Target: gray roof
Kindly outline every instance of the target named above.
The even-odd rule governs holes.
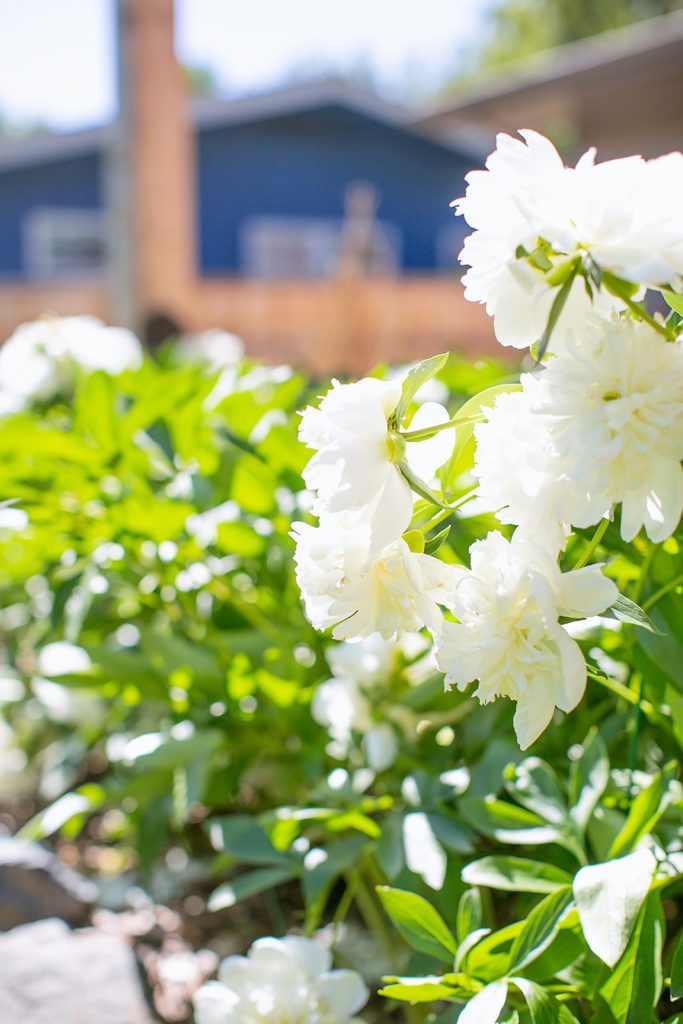
[[[475,133],[465,135],[454,144],[434,139],[414,124],[414,112],[401,105],[385,101],[370,89],[354,82],[333,77],[287,85],[271,91],[238,98],[205,97],[193,101],[191,107],[192,121],[197,129],[234,125],[289,115],[329,106],[339,106],[421,137],[446,148],[456,149],[464,154],[480,157],[484,152]],[[0,138],[0,169],[32,165],[94,152],[104,148],[114,135],[113,125],[68,133],[40,132],[13,138]]]
[[[564,45],[502,66],[498,69],[476,76],[455,98],[426,107],[415,121],[416,126],[427,129],[430,122],[449,114],[476,118],[477,111],[499,98],[522,95],[554,85],[568,86],[572,80],[597,83],[661,63],[683,60],[683,9],[670,14],[647,20]]]

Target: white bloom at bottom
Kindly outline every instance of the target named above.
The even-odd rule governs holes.
[[[458,570],[429,555],[412,552],[404,540],[399,538],[382,547],[373,547],[370,540],[371,524],[365,517],[342,515],[323,515],[318,528],[295,522],[292,534],[297,542],[295,557],[297,567],[296,576],[310,621],[319,631],[333,626],[332,637],[342,640],[362,639],[377,631],[386,640],[397,638],[404,632],[414,632],[426,625],[433,630],[440,626],[442,616],[438,604],[443,603]]]
[[[331,954],[314,940],[289,935],[285,939],[266,938],[255,941],[246,957],[230,956],[220,964],[217,981],[204,984],[194,995],[194,1009],[196,1024],[363,1024],[355,1015],[367,1002],[368,991],[360,975],[353,970],[331,970]]]
[[[516,534],[510,542],[496,531],[471,546],[471,570],[463,575],[451,595],[450,605],[459,622],[445,622],[437,639],[437,659],[447,685],[461,689],[478,679],[476,695],[483,704],[504,696],[517,702],[513,725],[522,750],[534,742],[549,724],[556,707],[567,713],[581,701],[586,683],[586,665],[581,650],[558,621],[560,616],[580,618],[601,613],[619,596],[615,585],[602,574],[599,564],[563,573],[545,550]]]

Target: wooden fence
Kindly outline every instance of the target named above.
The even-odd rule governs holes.
[[[268,281],[220,278],[198,280],[179,300],[175,313],[186,330],[195,331],[218,326],[244,337],[248,353],[271,362],[289,362],[321,374],[336,372],[359,373],[382,361],[398,363],[454,348],[471,357],[505,354],[492,337],[491,324],[482,307],[464,301],[460,282],[455,278],[419,276],[394,278],[338,279],[323,281]],[[111,320],[108,293],[100,283],[49,286],[21,284],[0,284],[0,336],[5,339],[18,324],[50,312],[62,314],[90,313]]]

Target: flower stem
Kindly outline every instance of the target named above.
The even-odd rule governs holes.
[[[632,705],[639,705],[643,713],[649,716],[654,714],[655,710],[653,706],[649,701],[642,699],[635,693],[625,685],[609,677],[604,676],[594,672],[589,669],[587,673],[588,677],[599,683],[604,687],[623,699]]]
[[[417,430],[402,432],[398,435],[406,442],[415,442],[427,440],[434,436],[439,432],[465,424],[482,421],[483,417],[483,413],[473,416],[460,418],[457,416],[445,422]]]
[[[642,607],[645,612],[656,604],[668,593],[683,583],[683,572],[661,587],[643,603]]]
[[[655,330],[669,341],[676,341],[677,335],[654,317],[643,304],[633,299],[628,293],[628,289],[621,287],[620,279],[611,274],[603,272],[602,280],[607,291],[624,302],[628,309],[640,319],[646,322]]]
[[[641,673],[636,673],[635,678],[635,689],[636,703],[634,707],[633,726],[633,730],[630,747],[629,770],[629,798],[633,800],[633,790],[634,788],[633,777],[637,767],[639,742],[642,725],[643,711],[644,702],[643,697],[644,681]]]
[[[586,565],[589,560],[599,545],[609,525],[609,519],[603,519],[597,527],[591,539],[586,548],[573,567],[573,571]]]

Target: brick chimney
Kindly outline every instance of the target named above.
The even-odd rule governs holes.
[[[174,0],[117,0],[120,111],[109,161],[108,181],[112,258],[112,317],[144,333],[151,317],[168,318],[182,325],[189,307],[196,274],[194,172],[194,144],[182,72],[174,52]]]

